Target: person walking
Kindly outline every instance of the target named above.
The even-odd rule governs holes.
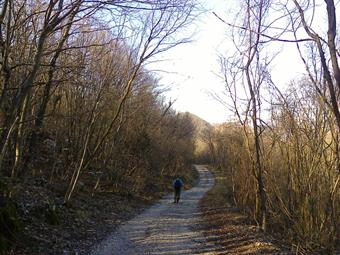
[[[183,181],[178,177],[173,181],[174,193],[174,203],[179,203],[180,198],[181,190],[183,186]]]

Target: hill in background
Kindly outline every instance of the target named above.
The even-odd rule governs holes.
[[[213,125],[201,118],[196,115],[189,112],[184,112],[186,113],[181,113],[190,119],[193,125],[195,145],[195,152],[196,162],[194,163],[207,163],[211,161],[210,159],[209,152],[209,144],[211,144],[212,140],[213,131],[215,126]]]

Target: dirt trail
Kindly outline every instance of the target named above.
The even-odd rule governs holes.
[[[214,179],[211,173],[203,166],[196,166],[200,176],[200,180],[197,186],[187,191],[182,192],[181,200],[178,205],[173,203],[173,195],[169,194],[161,199],[158,203],[148,209],[140,215],[120,226],[117,231],[92,250],[91,254],[95,255],[128,254],[136,254],[140,255],[145,254],[155,254],[159,255],[164,254],[168,255],[173,254],[179,255],[184,254],[223,254],[223,251],[218,251],[219,248],[208,243],[202,233],[194,230],[199,215],[198,206],[198,202],[203,196],[214,184]]]

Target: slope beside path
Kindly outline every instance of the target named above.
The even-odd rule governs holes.
[[[120,226],[118,229],[91,251],[91,255],[136,254],[140,255],[145,254],[175,254],[179,255],[184,254],[219,254],[218,248],[208,243],[203,235],[195,229],[199,215],[198,203],[207,191],[211,189],[214,184],[214,179],[211,173],[203,166],[196,165],[199,175],[199,183],[191,189],[183,192],[179,204],[173,204],[173,194],[169,194],[164,197],[157,203],[136,217]]]

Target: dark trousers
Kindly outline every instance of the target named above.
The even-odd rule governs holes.
[[[174,203],[178,203],[180,199],[181,189],[182,188],[175,188],[174,201]]]

